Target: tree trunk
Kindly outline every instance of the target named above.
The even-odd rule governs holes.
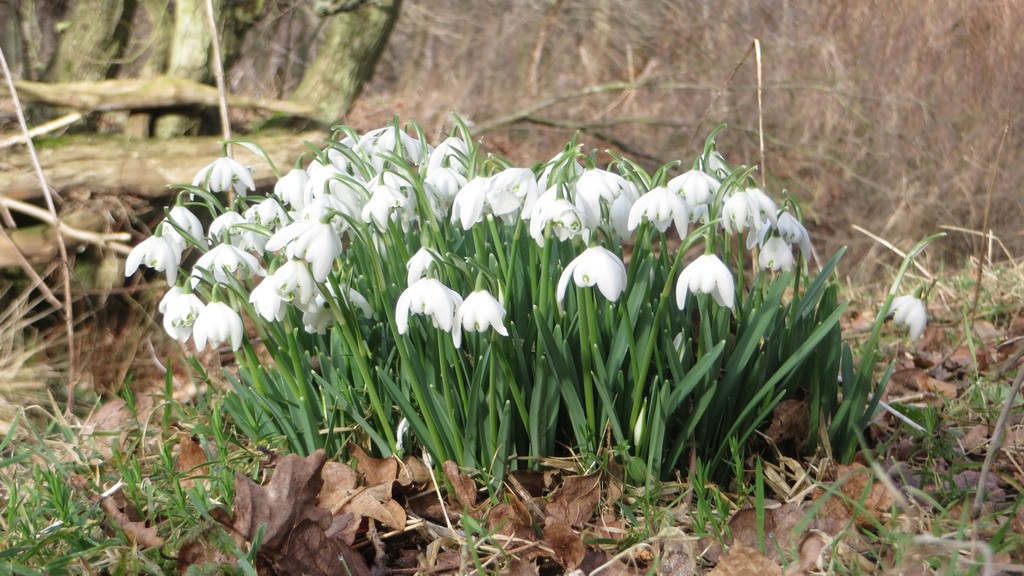
[[[123,43],[124,29],[119,26],[126,9],[125,0],[81,0],[73,3],[73,7],[65,21],[71,24],[62,34],[59,46],[46,75],[47,80],[54,82],[66,82],[76,80],[97,80],[106,78]]]
[[[209,64],[212,44],[209,22],[204,0],[177,0],[175,6],[175,29],[173,35],[166,73],[171,76],[181,77],[205,83],[211,76]],[[197,125],[198,119],[184,115],[170,114],[157,119],[154,132],[158,138],[168,138],[185,134]],[[214,0],[215,13],[219,13],[223,3],[219,0]]]
[[[354,2],[356,8],[327,17],[326,28],[322,41],[317,44],[315,57],[309,64],[299,85],[291,96],[292,100],[310,104],[316,107],[318,120],[324,124],[330,124],[339,120],[347,113],[366,82],[371,78],[377,62],[386,44],[387,39],[398,17],[401,0],[375,2]]]

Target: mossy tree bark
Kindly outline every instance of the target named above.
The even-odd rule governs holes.
[[[210,80],[210,62],[212,42],[204,0],[175,0],[175,24],[167,66],[166,73],[171,76],[178,76],[201,82]],[[156,137],[165,138],[183,135],[196,126],[198,119],[192,116],[170,114],[157,119],[155,126]],[[215,13],[220,13],[222,0],[214,0]]]
[[[375,2],[352,2],[352,10],[341,10],[327,17],[322,41],[316,45],[316,53],[306,69],[301,82],[291,96],[292,100],[316,106],[317,120],[326,125],[336,122],[346,114],[372,74],[398,16],[401,0],[383,0]]]
[[[80,0],[75,2],[65,20],[67,27],[62,33],[59,45],[46,75],[46,80],[54,82],[65,82],[75,80],[98,80],[107,77],[109,71],[114,65],[124,41],[125,27],[122,23],[125,17],[129,17],[134,5],[133,0]]]

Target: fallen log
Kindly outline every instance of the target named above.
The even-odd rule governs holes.
[[[72,191],[84,191],[90,194],[108,195],[129,194],[144,198],[157,199],[171,194],[169,184],[189,184],[199,170],[220,156],[221,144],[216,137],[201,137],[163,140],[129,141],[118,137],[75,136],[63,138],[57,144],[42,146],[37,150],[49,185],[60,196]],[[27,154],[9,153],[0,166],[0,193],[9,198],[30,201],[41,197],[41,188]],[[325,135],[320,132],[259,135],[252,139],[263,148],[282,171],[288,171],[299,155],[310,150],[303,141],[318,143]],[[277,181],[262,159],[240,146],[234,146],[234,155],[239,161],[257,167],[254,176],[257,186],[270,187]]]
[[[161,76],[149,79],[114,79],[88,82],[48,83],[20,80],[14,82],[19,97],[25,101],[85,111],[140,110],[188,106],[204,106],[217,107],[219,100],[217,88],[180,77]],[[313,107],[296,102],[272,99],[256,98],[238,95],[227,95],[229,107],[255,109],[312,119],[315,115]]]

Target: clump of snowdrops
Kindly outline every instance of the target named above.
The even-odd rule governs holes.
[[[627,464],[636,481],[670,476],[696,456],[711,471],[725,472],[730,450],[745,446],[783,398],[807,399],[811,430],[826,427],[836,453],[850,454],[878,399],[871,369],[857,369],[838,327],[843,309],[833,271],[840,254],[823,263],[812,263],[811,240],[791,199],[779,203],[756,185],[751,168],[728,165],[709,136],[702,153],[687,166],[675,161],[652,173],[616,154],[606,168],[574,138],[551,160],[522,168],[483,151],[462,123],[437,145],[430,145],[418,126],[394,124],[359,135],[346,126],[283,174],[263,155],[278,180],[271,193],[257,195],[251,169],[225,155],[200,171],[159,226],[127,259],[128,276],[141,265],[165,272],[170,289],[159,305],[167,333],[198,348],[229,346],[239,362],[225,404],[236,427],[255,442],[283,441],[301,455],[322,447],[335,452],[350,438],[370,446],[382,456],[422,450],[436,462],[452,460],[500,479],[509,467],[521,467],[539,457],[573,453],[591,460],[609,454]],[[895,318],[919,333],[925,319],[918,300],[899,300]]]

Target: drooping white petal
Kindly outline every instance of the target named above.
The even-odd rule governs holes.
[[[894,322],[908,328],[911,340],[917,340],[923,335],[927,322],[927,310],[922,300],[911,295],[903,295],[893,299],[891,310]]]

